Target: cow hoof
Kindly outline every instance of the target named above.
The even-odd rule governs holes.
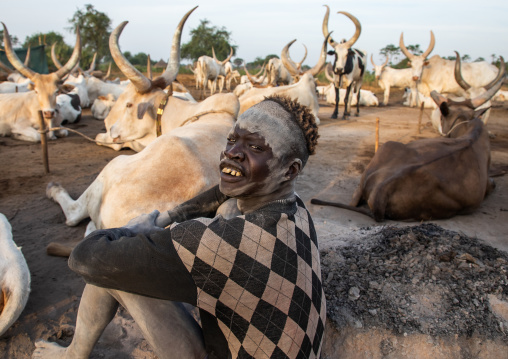
[[[338,117],[338,115],[336,114],[332,114],[331,117],[331,119],[337,119]]]
[[[356,113],[355,116],[358,117],[359,117],[359,113]]]

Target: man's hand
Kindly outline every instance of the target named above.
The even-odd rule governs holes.
[[[155,210],[148,214],[143,214],[130,220],[124,227],[136,234],[140,234],[147,235],[151,233],[156,231],[160,231],[164,229],[156,225],[156,220],[159,215],[159,210]]]

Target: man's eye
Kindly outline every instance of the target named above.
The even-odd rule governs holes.
[[[235,139],[233,138],[228,137],[227,140],[229,142],[234,143],[235,141]]]
[[[251,145],[250,147],[255,150],[260,151],[264,150],[262,148],[262,147],[255,145]]]

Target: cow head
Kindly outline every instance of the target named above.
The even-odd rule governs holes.
[[[388,61],[389,59],[387,55],[386,58],[385,62],[381,65],[376,65],[373,59],[373,55],[371,53],[371,62],[374,68],[375,76],[375,77],[378,81],[385,67],[388,63]]]
[[[195,7],[185,14],[174,33],[170,57],[166,70],[160,76],[153,80],[146,77],[125,58],[119,47],[118,40],[128,21],[123,22],[111,33],[109,42],[110,50],[113,59],[121,71],[131,82],[117,100],[105,120],[106,129],[114,142],[132,141],[149,136],[156,137],[156,116],[157,108],[166,94],[163,90],[175,80],[179,70],[181,33],[186,20],[197,7]],[[105,137],[97,135],[97,139],[101,140]]]
[[[431,91],[431,97],[437,105],[441,114],[441,125],[443,134],[450,137],[455,137],[464,132],[463,127],[459,129],[459,126],[483,115],[490,107],[482,107],[493,97],[503,84],[506,72],[504,58],[500,57],[501,62],[499,71],[497,77],[488,86],[483,93],[473,98],[467,99],[462,101],[458,101],[447,98],[436,91]]]
[[[81,39],[78,27],[76,30],[76,42],[74,50],[68,62],[57,71],[49,74],[39,74],[35,72],[22,63],[16,54],[13,50],[8,30],[3,22],[2,24],[4,29],[4,40],[6,55],[11,64],[23,75],[33,82],[33,88],[36,93],[40,108],[46,121],[51,125],[51,122],[55,116],[56,111],[56,98],[62,84],[62,80],[73,68],[79,61],[81,54]]]
[[[299,68],[289,57],[289,48],[297,39],[293,40],[286,45],[283,49],[281,55],[281,60],[283,64],[294,78],[296,83],[306,72],[313,77],[317,75],[324,67],[326,63],[327,49],[327,42],[330,35],[328,34],[325,38],[322,47],[319,59],[316,65],[312,68],[304,72],[301,69],[301,62]]]
[[[401,50],[404,54],[409,60],[408,65],[410,65],[412,69],[412,77],[413,81],[417,81],[421,80],[423,68],[429,64],[429,63],[426,59],[432,51],[435,45],[435,39],[434,35],[432,31],[430,31],[431,35],[431,40],[429,46],[425,52],[421,55],[415,55],[409,52],[405,46],[403,38],[403,33],[401,33],[399,44]]]
[[[361,33],[361,25],[357,18],[350,14],[346,12],[341,11],[337,12],[346,16],[355,24],[356,29],[355,33],[352,38],[346,41],[345,39],[340,42],[336,42],[329,36],[330,34],[328,30],[329,8],[327,5],[323,5],[327,8],[325,16],[323,20],[322,29],[324,35],[328,40],[329,44],[333,47],[333,52],[332,50],[327,54],[331,55],[335,55],[335,59],[333,65],[333,72],[337,75],[341,75],[345,72],[347,57],[351,49],[351,48],[358,39]]]

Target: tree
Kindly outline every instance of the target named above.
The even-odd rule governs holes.
[[[26,48],[34,46],[38,46],[41,41],[43,45],[47,45],[45,49],[46,56],[48,60],[48,65],[50,72],[58,70],[51,60],[51,46],[56,42],[55,49],[55,54],[62,64],[65,60],[64,59],[69,59],[73,51],[73,47],[70,46],[65,43],[62,35],[53,31],[46,33],[36,33],[32,35],[26,37],[22,47]]]
[[[274,54],[270,54],[265,57],[266,58],[256,57],[256,59],[252,62],[249,63],[245,66],[248,67],[250,69],[257,67],[261,67],[266,61],[266,63],[272,58],[278,58],[280,57]]]
[[[240,58],[235,58],[233,62],[236,67],[240,67],[243,64],[244,60]]]
[[[461,56],[461,60],[465,62],[468,61],[472,60],[471,59],[471,57],[467,54],[463,54],[465,55]]]
[[[479,57],[475,60],[473,61],[475,62],[479,62],[486,61],[483,57]]]
[[[213,46],[217,59],[221,61],[228,57],[230,53],[230,47],[233,48],[233,54],[236,52],[237,46],[229,44],[232,42],[231,36],[231,32],[228,32],[225,27],[218,28],[215,26],[211,26],[210,22],[206,19],[202,19],[198,27],[190,31],[191,36],[191,40],[181,46],[181,57],[191,60],[194,62],[201,56],[205,55],[212,56],[212,48]]]
[[[10,37],[11,43],[13,47],[20,43],[17,37],[10,34]],[[0,30],[0,47],[4,48],[4,30]]]
[[[106,14],[95,9],[92,4],[86,4],[84,9],[78,9],[68,22],[73,25],[67,29],[75,34],[77,24],[79,25],[82,42],[82,50],[81,63],[83,68],[88,68],[94,55],[97,51],[97,61],[99,62],[110,58],[109,51],[109,38],[111,31],[111,20]]]
[[[400,48],[392,44],[390,44],[380,50],[380,54],[385,56],[388,57],[389,61],[389,64],[392,64],[392,60],[395,60],[398,55],[400,55]]]
[[[408,51],[409,51],[413,54],[417,56],[421,55],[424,52],[420,49],[420,45],[418,44],[414,45],[409,45],[406,47]]]

